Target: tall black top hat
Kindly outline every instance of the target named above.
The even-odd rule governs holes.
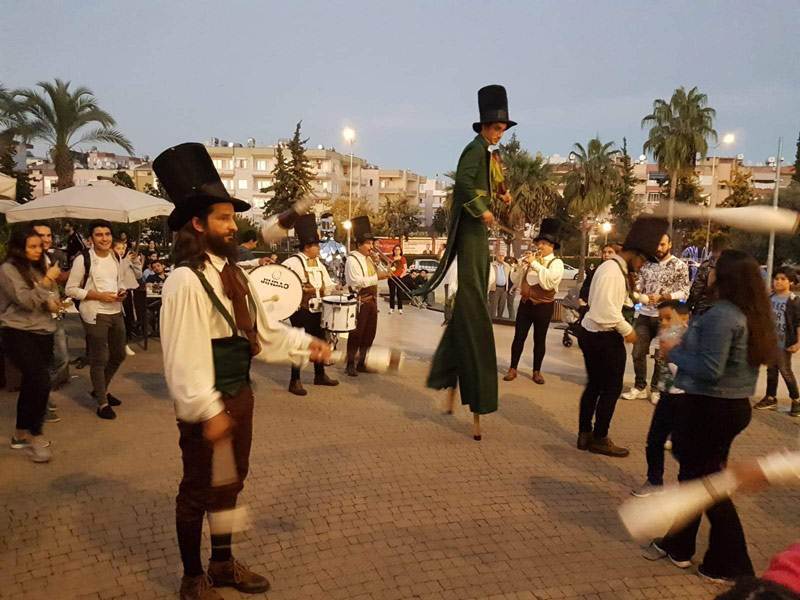
[[[318,231],[316,217],[314,213],[307,213],[298,217],[294,224],[295,234],[298,240],[298,244],[301,249],[308,245],[317,244],[321,242]]]
[[[629,250],[639,252],[645,256],[652,262],[658,262],[656,255],[657,248],[661,240],[668,230],[668,222],[666,219],[653,217],[639,217],[634,222],[623,244],[623,250]]]
[[[244,212],[251,208],[250,204],[230,196],[224,186],[205,147],[201,144],[189,142],[172,147],[162,152],[153,162],[153,169],[175,207],[168,219],[168,226],[174,231],[179,229],[206,207],[216,203],[232,203],[236,212]]]
[[[356,244],[360,244],[368,240],[374,240],[375,238],[371,230],[371,224],[368,216],[358,216],[351,219],[352,229]]]
[[[480,133],[482,124],[485,124],[498,122],[505,123],[509,129],[517,124],[517,123],[509,119],[508,103],[506,89],[500,85],[491,85],[481,88],[478,92],[478,102],[479,106],[480,120],[473,124],[473,129],[476,133]]]
[[[560,230],[560,221],[552,218],[546,218],[542,220],[538,234],[534,239],[534,242],[541,240],[544,240],[550,242],[556,250],[560,248],[559,234]]]

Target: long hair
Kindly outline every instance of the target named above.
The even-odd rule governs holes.
[[[15,228],[10,237],[5,262],[10,262],[18,271],[29,287],[33,288],[35,284],[34,275],[37,271],[41,278],[46,274],[46,261],[44,251],[39,260],[35,262],[30,261],[26,255],[26,248],[28,239],[32,237],[39,237],[37,233],[30,227],[24,227],[22,228]]]
[[[173,242],[173,261],[176,266],[187,266],[193,269],[200,270],[204,269],[208,249],[206,244],[205,237],[202,232],[196,231],[191,220],[175,232]]]
[[[759,266],[756,260],[746,253],[736,250],[724,250],[716,264],[716,279],[715,286],[720,300],[727,300],[739,308],[746,315],[748,331],[748,363],[754,367],[764,364],[772,364],[776,359],[778,343],[772,315],[772,310],[765,283],[761,275]]]
[[[392,249],[392,257],[396,256],[394,254],[394,253],[397,248],[398,250],[399,248],[400,252],[399,256],[403,258],[404,254],[402,247],[399,245],[395,245]]]

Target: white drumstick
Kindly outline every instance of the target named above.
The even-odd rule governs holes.
[[[762,233],[793,234],[797,232],[800,225],[800,214],[792,210],[763,205],[727,208],[714,208],[683,203],[674,203],[674,217],[679,218],[701,220],[710,220],[725,225],[746,231]],[[662,213],[667,209],[662,206],[658,212]]]
[[[373,346],[367,352],[365,359],[365,365],[369,370],[373,370],[379,373],[385,373],[390,372],[394,373],[398,372],[402,369],[406,355],[401,351],[394,349]]]

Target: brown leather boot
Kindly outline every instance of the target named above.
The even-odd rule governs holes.
[[[543,377],[539,371],[534,371],[532,377],[533,381],[537,384],[542,385],[546,382],[545,381]]]
[[[293,394],[299,396],[305,396],[308,392],[304,389],[300,380],[291,380],[289,386],[288,391]]]
[[[184,576],[181,582],[180,595],[179,593],[180,600],[224,600],[222,596],[214,589],[212,581],[205,573],[201,575],[193,577]]]
[[[339,381],[331,378],[326,374],[322,373],[324,374],[315,377],[314,381],[314,385],[329,386],[335,386],[339,385]]]
[[[270,588],[270,582],[264,577],[253,572],[235,559],[227,561],[210,561],[208,567],[208,575],[213,583],[214,587],[232,587],[241,592],[251,594],[267,592]]]
[[[629,451],[627,448],[616,446],[609,437],[601,438],[600,439],[593,437],[588,448],[589,452],[619,458],[627,457],[629,455]]]
[[[509,369],[507,373],[504,377],[504,381],[513,381],[517,376],[517,369],[515,368],[509,368]]]
[[[577,449],[584,451],[588,450],[592,437],[592,432],[580,432],[578,436],[577,443]]]

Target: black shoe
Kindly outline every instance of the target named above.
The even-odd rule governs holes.
[[[345,371],[348,376],[352,377],[356,377],[359,375],[358,374],[354,365],[349,363],[346,367]]]
[[[106,395],[107,403],[111,406],[120,406],[123,402],[108,392]],[[96,401],[97,396],[93,390],[90,394]]]
[[[339,381],[331,378],[326,374],[319,376],[315,376],[314,381],[314,385],[329,386],[335,386],[339,385]]]
[[[373,374],[377,372],[373,370],[368,368],[367,368],[365,364],[358,364],[356,368],[357,372],[362,373],[369,374]]]
[[[700,564],[697,568],[698,575],[702,578],[710,582],[721,584],[731,584],[735,582],[735,577],[715,573],[707,568],[704,564]]]
[[[306,396],[308,392],[303,387],[300,380],[291,380],[289,386],[288,391],[293,394],[299,396]]]
[[[580,432],[578,436],[577,445],[577,449],[584,451],[588,450],[592,437],[592,432]]]
[[[589,444],[588,448],[589,452],[619,458],[627,457],[630,451],[626,448],[617,446],[612,442],[610,438],[606,437],[598,439],[593,437]]]
[[[756,404],[752,407],[756,410],[777,410],[777,401],[775,397],[765,396]]]
[[[98,408],[96,412],[97,416],[103,419],[112,420],[116,418],[116,414],[109,404],[107,404]]]

